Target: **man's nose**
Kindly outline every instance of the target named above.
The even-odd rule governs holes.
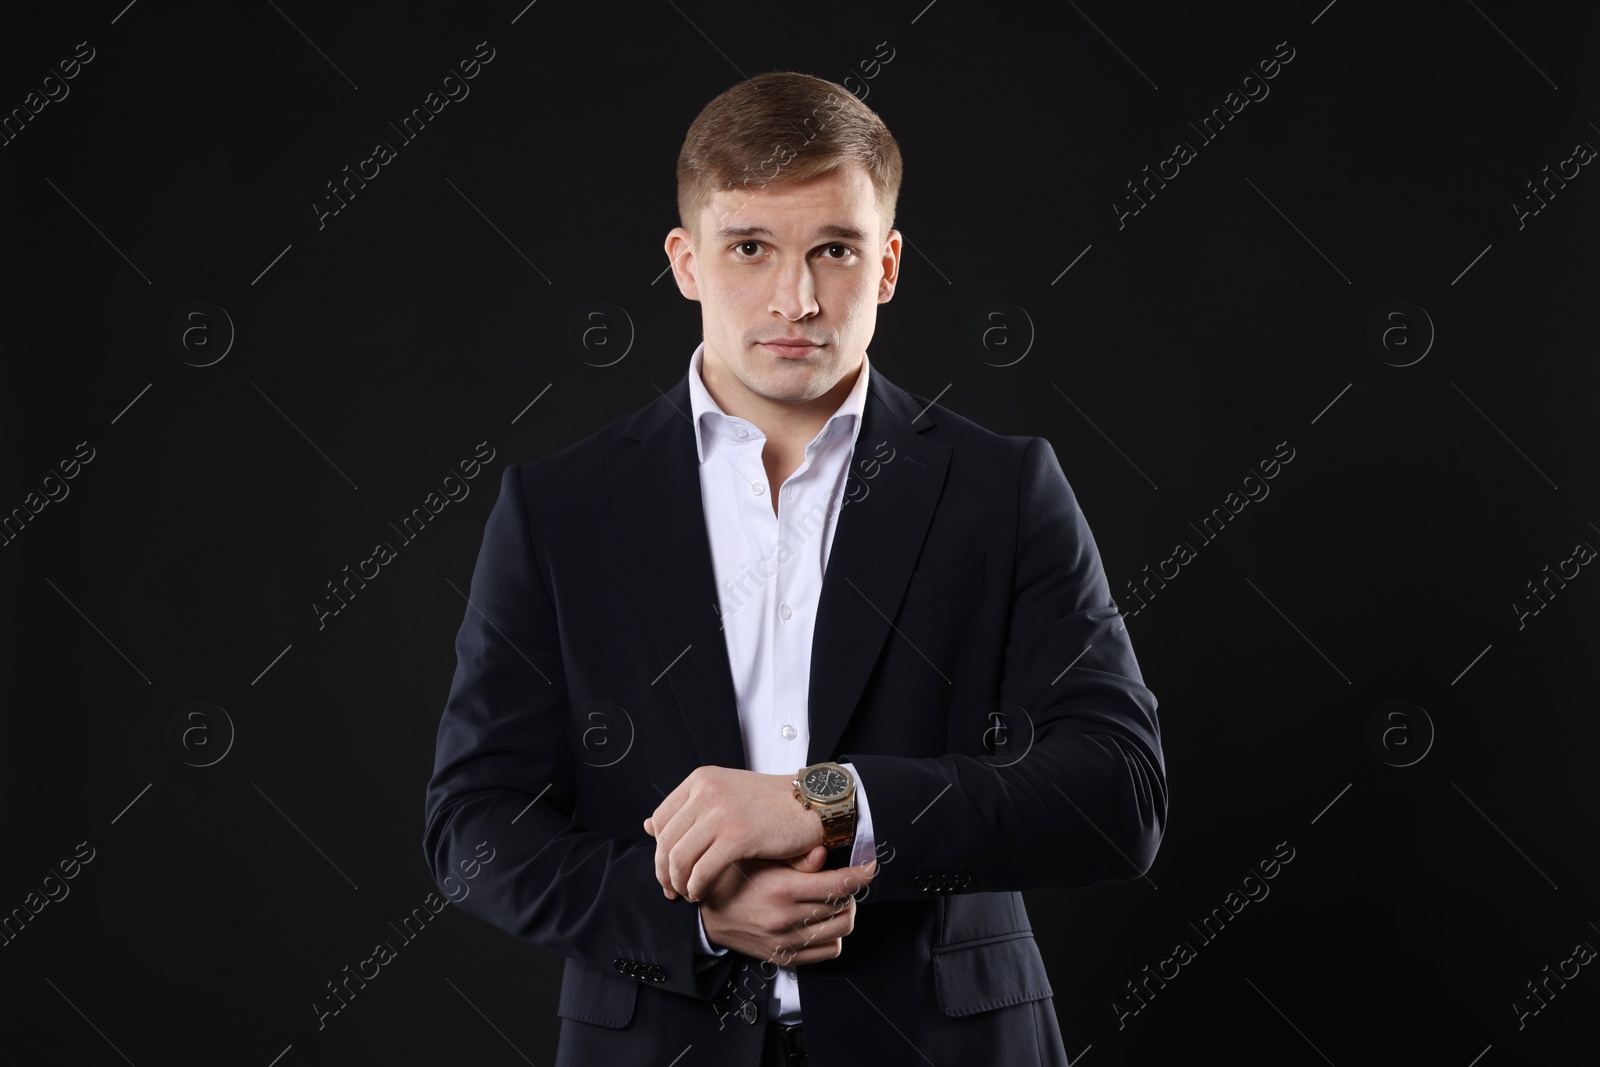
[[[782,267],[779,273],[769,309],[780,314],[790,321],[797,321],[815,314],[818,310],[815,282],[809,266],[803,263]]]

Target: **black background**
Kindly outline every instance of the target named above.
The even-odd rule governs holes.
[[[1,951],[10,1055],[69,1063],[550,1063],[561,961],[449,908],[320,1031],[310,1002],[435,890],[421,855],[422,799],[476,550],[503,465],[543,457],[651,400],[685,374],[700,318],[663,272],[681,137],[702,105],[745,75],[790,68],[849,83],[886,119],[907,160],[897,224],[908,239],[897,298],[881,308],[871,359],[888,378],[1002,433],[1048,436],[1094,529],[1115,595],[1187,540],[1199,553],[1128,622],[1148,684],[1159,697],[1171,793],[1170,828],[1148,879],[1028,897],[1073,1062],[1155,1064],[1210,1052],[1281,1064],[1592,1062],[1600,978],[1589,965],[1519,1027],[1511,1001],[1582,942],[1600,947],[1592,758],[1598,732],[1591,677],[1600,580],[1584,568],[1520,626],[1511,602],[1583,542],[1597,545],[1594,297],[1600,181],[1590,164],[1519,226],[1525,184],[1599,138],[1592,18],[1561,5],[1332,3],[991,8],[967,3],[432,5],[113,3],[6,8],[0,104],[7,114],[85,39],[95,56],[0,152],[6,278],[0,514],[11,514],[86,440],[95,457],[0,548],[8,846],[0,874],[0,913],[18,908],[83,841],[95,856]],[[312,603],[485,440],[496,460],[339,614],[318,622]],[[411,144],[390,128],[482,42],[495,57]],[[1211,944],[1190,929],[1283,841],[1295,857]],[[1283,441],[1295,456],[1212,544],[1191,529]],[[1211,144],[1187,132],[1282,43],[1295,55]],[[1112,204],[1181,137],[1198,156],[1121,228]],[[312,205],[383,139],[398,157],[320,228]],[[1182,941],[1197,955],[1138,1012],[1125,987]],[[185,350],[167,342],[173,314],[196,299],[224,308],[237,336],[217,363],[226,329],[213,312]],[[223,707],[237,735],[217,762],[226,730],[215,711],[184,744],[169,744],[168,723],[193,699]],[[1372,315],[1398,299],[1426,309],[1398,321],[1388,349],[1368,343]],[[1375,709],[1394,699],[1426,709],[1392,725],[1387,746],[1368,742]],[[588,350],[569,338],[594,300],[613,308]]]

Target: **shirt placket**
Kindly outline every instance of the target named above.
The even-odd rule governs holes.
[[[795,744],[804,734],[803,714],[798,719],[794,704],[796,680],[794,676],[798,634],[795,627],[802,622],[803,610],[798,612],[794,604],[798,570],[804,561],[796,550],[776,570],[772,608],[767,614],[767,623],[771,626],[773,655],[769,661],[770,676],[768,689],[773,703],[774,750],[792,754]],[[786,539],[785,529],[794,511],[794,497],[800,492],[807,461],[789,477],[779,491],[779,502],[773,525],[773,546]],[[803,760],[790,758],[783,767],[771,773],[786,773],[799,767]]]

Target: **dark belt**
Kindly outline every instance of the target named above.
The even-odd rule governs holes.
[[[766,1029],[766,1036],[762,1060],[763,1067],[807,1067],[809,1061],[806,1054],[803,1024],[786,1025],[770,1022]]]

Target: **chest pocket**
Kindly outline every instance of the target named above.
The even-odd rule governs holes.
[[[980,552],[967,556],[922,566],[911,575],[901,607],[905,609],[982,589],[986,582],[986,553]]]

